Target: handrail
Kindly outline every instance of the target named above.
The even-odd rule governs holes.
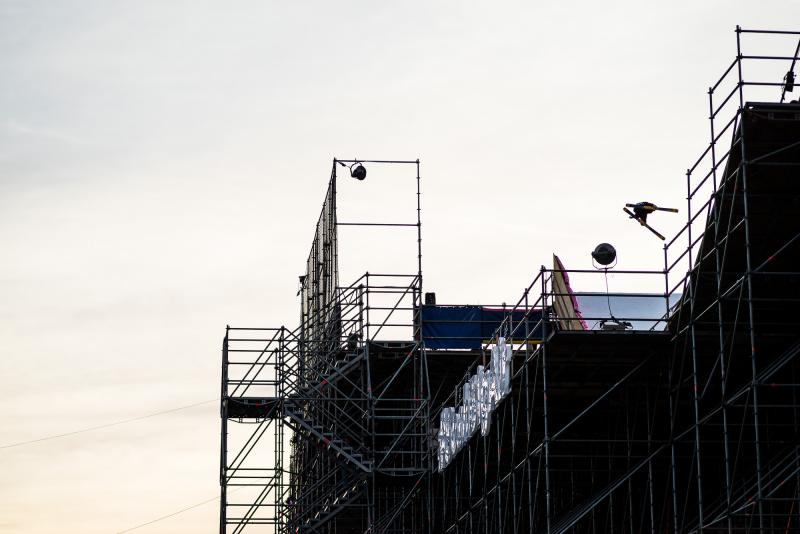
[[[674,292],[670,293],[577,292],[569,293],[555,291],[552,286],[552,273],[578,273],[602,275],[603,271],[583,269],[549,269],[541,266],[540,271],[524,291],[517,303],[506,308],[508,312],[494,332],[489,342],[483,344],[481,351],[483,353],[499,341],[500,336],[511,341],[512,361],[523,352],[530,350],[531,342],[540,340],[534,338],[545,323],[553,325],[553,330],[557,330],[556,324],[558,320],[596,320],[607,319],[609,316],[597,317],[582,316],[568,317],[556,317],[548,303],[549,298],[561,296],[599,296],[641,298],[662,298],[668,303]],[[470,379],[470,372],[483,357],[479,357],[471,363],[464,377],[457,383],[453,390],[438,406],[434,415],[438,415],[443,407],[458,404],[464,386]],[[668,312],[654,317],[616,317],[621,320],[651,322],[657,324],[669,321]],[[666,278],[666,271],[632,270],[609,271],[614,274],[629,274],[652,275]],[[524,315],[514,322],[512,311],[526,310]],[[530,320],[533,311],[541,311],[542,315],[532,324]],[[533,302],[528,301],[533,290],[537,297]],[[542,288],[537,294],[534,287],[538,285]]]

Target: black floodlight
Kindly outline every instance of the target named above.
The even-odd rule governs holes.
[[[610,243],[599,243],[591,253],[593,260],[593,266],[597,269],[603,272],[605,281],[607,302],[609,314],[609,319],[603,319],[599,321],[600,329],[606,331],[624,331],[632,328],[632,323],[616,319],[611,308],[610,295],[608,287],[608,271],[616,265],[616,260],[617,256],[615,248]]]
[[[366,178],[367,172],[364,166],[360,163],[356,163],[350,167],[351,177],[356,179],[362,181]]]
[[[616,258],[616,250],[611,244],[605,243],[600,243],[591,253],[592,258],[600,265],[607,266],[613,263]]]

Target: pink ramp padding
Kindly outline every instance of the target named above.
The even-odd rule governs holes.
[[[583,318],[577,300],[571,287],[568,274],[559,257],[555,254],[553,255],[554,265],[554,269],[559,272],[562,276],[567,293],[569,294],[572,306],[575,312],[575,318],[578,319],[583,330],[589,330],[588,326],[586,322]]]

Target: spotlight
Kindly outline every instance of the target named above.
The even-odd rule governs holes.
[[[351,177],[352,177],[360,181],[362,181],[366,178],[367,172],[364,166],[360,163],[356,163],[350,167]]]
[[[592,258],[600,265],[607,266],[613,263],[616,258],[616,250],[611,244],[605,243],[600,243],[591,253]]]
[[[632,324],[627,321],[620,320],[615,317],[611,308],[611,303],[608,285],[608,271],[616,265],[615,261],[617,256],[615,248],[610,243],[599,243],[591,253],[595,268],[602,271],[604,275],[606,290],[607,303],[609,315],[608,319],[599,320],[600,330],[607,331],[625,331],[633,328]]]
[[[305,287],[305,283],[307,278],[307,275],[303,275],[299,276],[299,288],[297,292],[296,296],[299,296]]]

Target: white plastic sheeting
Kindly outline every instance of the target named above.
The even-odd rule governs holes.
[[[443,408],[440,417],[440,425],[438,435],[438,470],[443,470],[463,446],[480,427],[482,436],[488,435],[492,413],[500,400],[506,397],[511,391],[510,383],[511,373],[512,347],[506,344],[505,338],[501,337],[491,351],[491,361],[488,370],[481,365],[477,367],[476,373],[463,386],[462,402],[459,406]]]

